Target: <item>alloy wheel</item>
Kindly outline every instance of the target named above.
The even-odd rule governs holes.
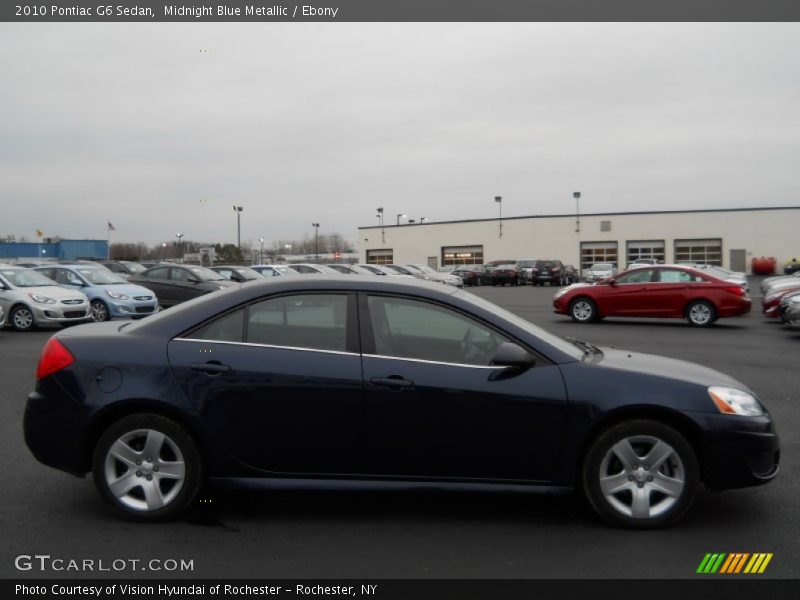
[[[12,323],[15,328],[19,330],[26,330],[31,328],[34,322],[33,313],[27,307],[20,307],[15,309],[12,316]]]
[[[582,322],[591,320],[593,318],[594,308],[592,304],[587,300],[577,300],[572,307],[572,314],[575,319]]]
[[[711,307],[705,303],[699,302],[692,305],[689,309],[689,319],[693,325],[701,326],[709,324],[713,315]]]
[[[153,429],[137,429],[120,436],[107,450],[104,467],[104,478],[109,490],[121,505],[136,511],[154,511],[167,506],[178,496],[186,478],[186,466],[183,455],[175,442],[164,433]]]
[[[97,322],[101,322],[109,320],[108,310],[106,306],[102,301],[97,300],[91,303],[91,315],[93,320]]]
[[[599,481],[601,492],[610,506],[622,515],[638,519],[655,518],[667,513],[681,497],[685,488],[686,474],[682,460],[674,448],[664,441],[654,436],[641,435],[623,438],[609,449],[600,464]]]

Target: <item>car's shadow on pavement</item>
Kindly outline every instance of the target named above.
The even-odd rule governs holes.
[[[608,529],[607,525],[598,517],[583,499],[575,495],[558,495],[515,493],[459,493],[442,491],[374,492],[224,490],[205,494],[181,520],[190,525],[221,528],[235,533],[254,524],[276,521],[290,522],[309,521],[339,524],[356,523],[393,524],[423,525],[432,524],[469,527],[478,524],[485,526],[513,526],[539,528],[565,528]],[[759,500],[746,492],[730,493],[713,493],[702,489],[690,511],[674,526],[681,530],[715,530],[739,524],[744,520],[758,519],[762,511]]]

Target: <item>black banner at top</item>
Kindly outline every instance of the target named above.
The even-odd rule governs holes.
[[[263,2],[259,0],[105,0],[14,0],[0,3],[0,21],[13,22],[392,22],[634,22],[735,22],[800,21],[800,1],[794,0],[299,0]]]

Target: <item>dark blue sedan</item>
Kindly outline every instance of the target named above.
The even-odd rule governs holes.
[[[128,518],[151,521],[174,517],[193,503],[204,484],[243,484],[270,487],[423,487],[564,492],[579,490],[602,517],[615,525],[652,528],[673,522],[689,509],[700,481],[715,489],[760,485],[778,474],[779,445],[771,417],[750,389],[725,374],[685,362],[563,340],[474,295],[448,287],[399,278],[319,277],[258,281],[204,296],[138,322],[94,324],[60,331],[47,342],[38,368],[36,389],[28,398],[24,428],[28,446],[41,463],[81,476],[92,470],[99,492]]]

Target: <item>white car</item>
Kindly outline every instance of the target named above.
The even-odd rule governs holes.
[[[613,275],[618,271],[613,263],[594,263],[589,268],[584,270],[583,275],[585,281],[590,282],[598,281]]]
[[[407,265],[402,265],[406,268],[415,272],[420,278],[443,283],[457,287],[463,287],[463,280],[459,277],[450,273],[439,272],[426,265],[418,264],[411,264]]]
[[[54,281],[41,273],[28,268],[13,266],[0,267],[0,306],[8,315],[8,322],[16,331],[28,331],[39,325],[81,323],[92,320],[89,299],[82,292],[61,287]]]

